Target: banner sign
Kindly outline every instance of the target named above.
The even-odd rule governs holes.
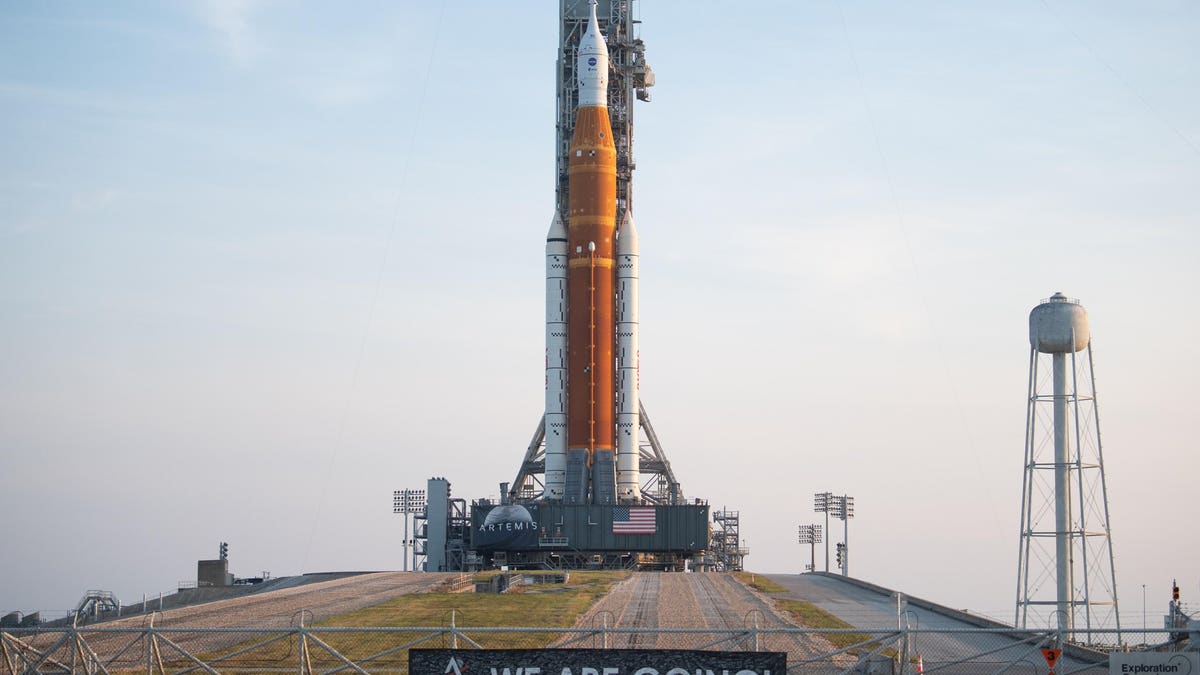
[[[498,505],[486,510],[476,509],[473,516],[471,541],[475,549],[537,549],[540,530],[537,505]]]
[[[787,675],[787,654],[782,652],[731,652],[687,650],[589,649],[496,650],[411,649],[409,653],[409,675],[710,675]]]

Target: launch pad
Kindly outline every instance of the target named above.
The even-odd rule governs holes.
[[[707,504],[624,506],[562,504],[544,501],[524,504],[496,504],[481,499],[473,504],[471,510],[471,547],[483,567],[507,567],[511,569],[649,569],[680,572],[686,568],[708,568],[712,564],[703,558],[709,543],[709,508]]]

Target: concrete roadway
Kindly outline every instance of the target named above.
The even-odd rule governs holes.
[[[911,651],[924,657],[925,672],[994,672],[1005,663],[1014,663],[1007,673],[1046,673],[1048,669],[1037,645],[1025,643],[1002,633],[966,633],[958,634],[913,632]],[[762,575],[788,590],[772,596],[809,602],[857,628],[895,631],[897,627],[897,601],[893,590],[853,583],[838,576],[818,573],[798,575]],[[977,621],[950,608],[941,608],[927,601],[915,600],[920,606],[906,602],[904,609],[908,627],[916,631],[932,631],[978,629],[985,623],[995,623],[981,618]],[[1055,672],[1061,674],[1083,672],[1107,673],[1107,666],[1098,667],[1064,656],[1056,665]],[[956,662],[974,655],[970,664]]]

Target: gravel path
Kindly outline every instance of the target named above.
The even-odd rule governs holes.
[[[603,626],[622,628],[739,630],[750,627],[769,628],[797,628],[787,616],[775,610],[769,599],[743,585],[733,575],[721,573],[663,573],[645,572],[634,574],[617,585],[574,625],[578,628],[599,628]],[[746,638],[714,644],[723,634],[688,634],[622,633],[607,636],[608,646],[618,648],[655,648],[745,650],[753,649],[752,639]],[[768,636],[760,636],[760,649],[787,652],[792,663],[836,649],[821,636]],[[853,657],[839,657],[836,662],[854,663]]]

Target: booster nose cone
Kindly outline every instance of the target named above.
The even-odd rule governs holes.
[[[579,106],[593,106],[606,107],[609,66],[608,50],[603,36],[598,29],[596,10],[596,0],[589,0],[590,16],[585,34],[581,37],[578,47],[576,66],[578,80]]]
[[[622,225],[617,235],[616,250],[617,254],[639,254],[639,246],[637,233],[631,213],[626,211]]]
[[[547,242],[566,241],[567,237],[566,229],[560,215],[556,212],[553,218],[547,234]]]

